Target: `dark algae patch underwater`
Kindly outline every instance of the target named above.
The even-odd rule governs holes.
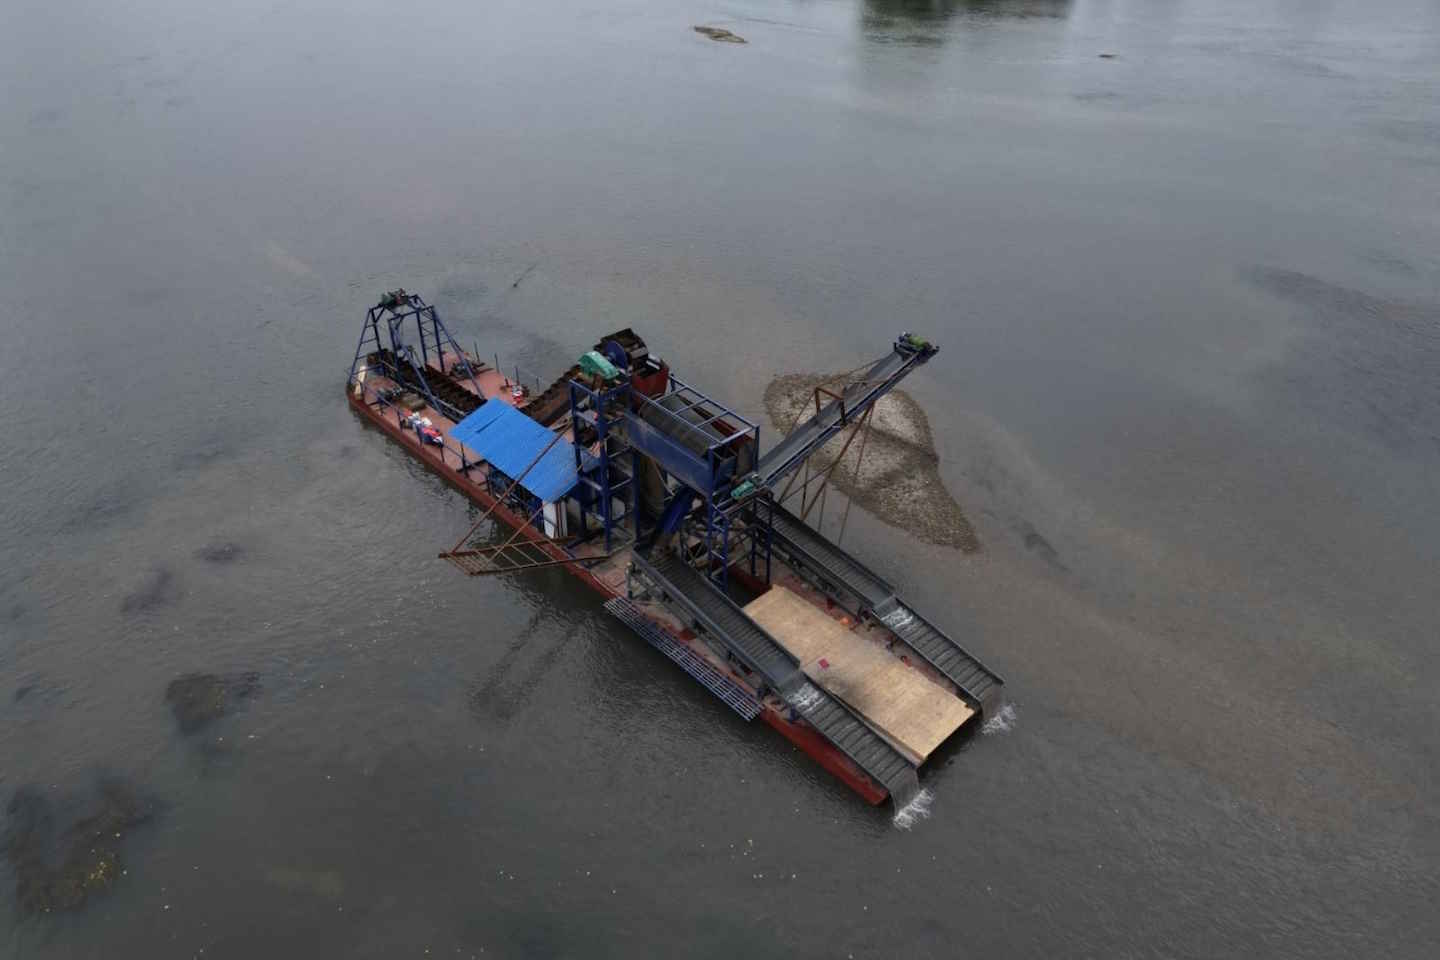
[[[107,775],[98,778],[92,788],[81,793],[57,795],[33,784],[17,789],[5,809],[5,825],[0,836],[0,853],[14,875],[15,904],[21,915],[78,909],[94,896],[108,890],[122,873],[121,847],[128,832],[152,819],[155,805],[123,779]]]
[[[204,674],[187,674],[169,682],[165,692],[165,699],[171,709],[177,727],[182,734],[191,734],[201,730],[227,714],[242,702],[254,696],[261,689],[258,673],[248,672],[226,675]]]

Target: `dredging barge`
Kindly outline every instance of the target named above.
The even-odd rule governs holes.
[[[908,332],[837,390],[815,388],[813,414],[768,449],[762,449],[760,427],[679,379],[630,328],[603,337],[551,384],[530,386],[460,347],[430,303],[399,289],[386,295],[366,314],[346,388],[349,405],[485,511],[443,558],[471,577],[561,566],[602,595],[605,608],[747,721],[761,718],[874,805],[890,798],[898,810],[919,791],[918,772],[944,741],[996,711],[1003,701],[1003,679],[903,599],[887,581],[807,524],[807,517],[856,435],[863,441],[875,403],[939,349]],[[826,464],[815,468],[810,458],[829,444]],[[799,513],[784,506],[799,496]]]

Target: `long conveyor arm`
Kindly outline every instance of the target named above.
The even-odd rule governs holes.
[[[837,433],[852,423],[914,369],[927,361],[938,351],[938,347],[907,333],[896,339],[891,353],[871,366],[861,378],[842,391],[841,399],[833,399],[812,418],[797,428],[760,458],[757,470],[759,485],[772,488]]]

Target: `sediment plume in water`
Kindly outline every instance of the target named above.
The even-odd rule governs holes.
[[[843,431],[812,456],[812,471],[823,471],[835,464],[830,483],[873,515],[930,543],[972,553],[981,549],[975,530],[942,481],[928,419],[919,404],[904,391],[893,390],[875,405],[867,438],[858,435],[836,465],[849,431]],[[845,375],[792,374],[775,378],[766,389],[764,399],[771,422],[783,434],[814,412],[814,390],[818,385],[836,391],[846,383]],[[798,504],[798,497],[786,505]]]

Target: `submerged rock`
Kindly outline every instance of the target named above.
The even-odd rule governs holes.
[[[885,522],[905,530],[930,543],[975,552],[981,547],[973,527],[942,481],[928,420],[918,402],[901,390],[891,391],[874,406],[868,439],[861,433],[845,451],[843,462],[837,463],[848,434],[844,430],[812,456],[812,475],[832,468],[829,484]],[[843,375],[786,375],[773,380],[763,396],[770,419],[783,435],[801,419],[814,412],[814,389],[819,385],[835,391],[846,384]],[[787,508],[800,513],[800,499],[797,495],[787,502]],[[813,526],[817,524],[818,510],[813,509],[808,519]],[[820,490],[819,480],[811,482],[811,493]]]
[[[339,900],[344,890],[343,878],[337,871],[325,870],[303,869],[285,866],[275,866],[266,871],[266,881],[288,892],[312,895],[330,900]]]
[[[23,914],[80,908],[92,896],[109,888],[121,873],[120,845],[128,831],[153,817],[153,805],[122,780],[105,776],[87,794],[62,796],[58,801],[34,785],[18,788],[7,806],[5,829],[0,835],[0,856],[10,864],[16,880],[16,903]]]
[[[1019,528],[1026,549],[1036,554],[1052,566],[1059,570],[1068,572],[1068,568],[1061,560],[1058,552],[1052,544],[1032,526],[1027,522],[1021,521]]]
[[[242,545],[232,542],[217,542],[205,546],[196,551],[196,557],[208,563],[219,565],[225,565],[233,563],[243,558],[246,550]]]
[[[166,686],[165,699],[170,706],[180,732],[185,735],[197,732],[228,713],[234,706],[257,693],[260,688],[258,673],[248,672],[223,676],[211,674],[190,674],[178,678]]]
[[[727,29],[708,26],[696,26],[692,28],[698,33],[715,41],[734,43],[748,43],[745,39]]]
[[[179,587],[173,574],[166,568],[154,569],[142,585],[123,599],[121,609],[124,614],[143,613],[176,603],[180,597]]]

